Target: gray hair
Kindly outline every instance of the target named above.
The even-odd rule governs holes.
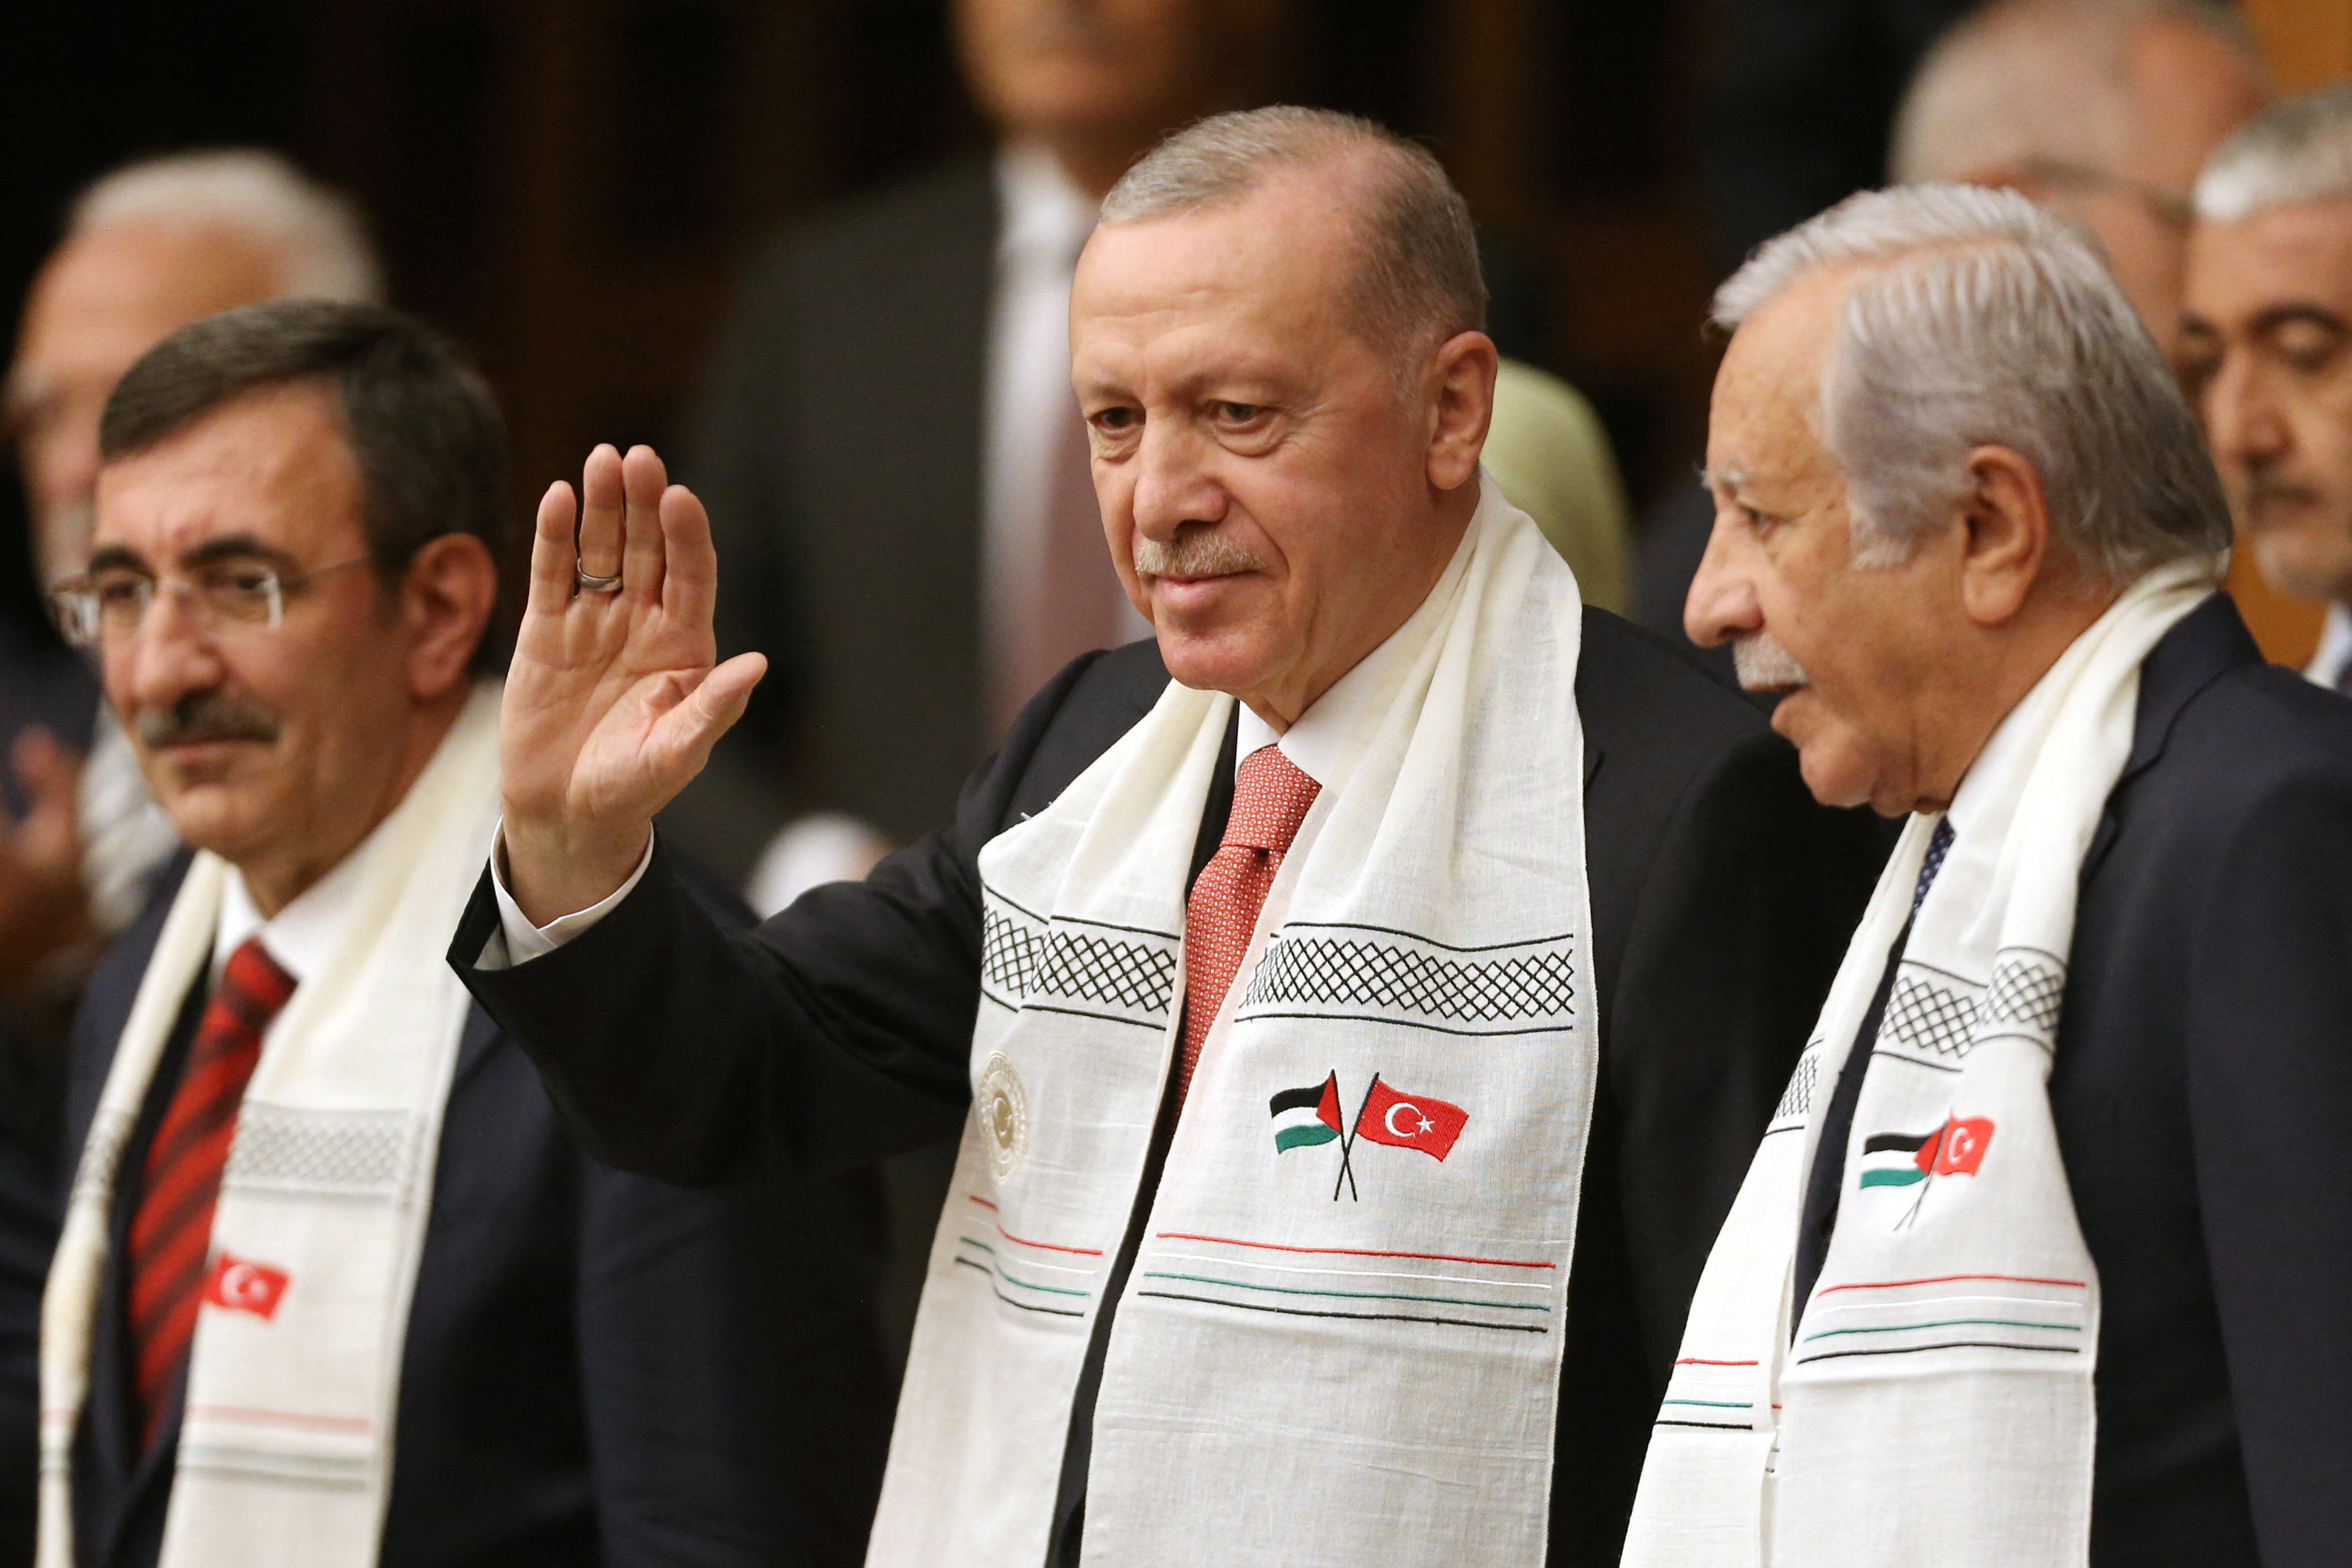
[[[129,223],[226,228],[251,238],[282,258],[281,293],[361,303],[381,302],[382,272],[358,209],[347,197],[309,178],[286,159],[266,149],[238,148],[178,153],[131,163],[99,179],[76,200],[68,221],[68,237]]]
[[[1979,445],[2005,446],[2028,459],[2043,485],[2055,538],[2095,576],[2123,583],[2171,560],[2198,559],[2219,573],[2231,543],[2231,522],[2220,482],[2176,379],[2090,242],[2071,224],[2013,192],[1943,184],[1858,194],[1765,244],[1717,293],[1714,320],[1733,330],[1800,279],[1824,268],[1859,268],[1824,364],[1819,416],[1823,442],[1846,470],[1858,563],[1898,563],[1971,491],[1967,456]]]
[[[2198,181],[2194,200],[2200,218],[2233,223],[2267,208],[2352,195],[2352,84],[2342,84],[2296,96],[2273,105],[2238,130],[2212,153]]]
[[[1275,172],[1360,159],[1370,164],[1369,175],[1348,199],[1357,207],[1367,239],[1355,283],[1357,321],[1365,337],[1399,356],[1401,381],[1418,372],[1423,354],[1459,331],[1485,329],[1488,300],[1467,205],[1430,152],[1365,119],[1321,110],[1276,106],[1212,116],[1168,137],[1129,171],[1102,203],[1099,221],[1106,226],[1141,221],[1237,203]]]
[[[1945,30],[1918,66],[1898,111],[1888,162],[1893,179],[1901,183],[1963,179],[2002,166],[2048,160],[2112,173],[2126,157],[2138,111],[2131,81],[2131,47],[2142,30],[2159,22],[2185,23],[2203,30],[2229,47],[2253,80],[2268,85],[2271,73],[2252,34],[2233,11],[2206,0],[1997,0]]]

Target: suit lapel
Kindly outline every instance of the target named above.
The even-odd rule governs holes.
[[[2199,693],[2233,669],[2263,662],[2263,655],[2228,594],[2218,592],[2169,629],[2143,664],[2132,747],[2084,858],[2081,879],[2087,883],[2121,832],[2121,806],[2133,782],[2162,756],[2179,715]]]

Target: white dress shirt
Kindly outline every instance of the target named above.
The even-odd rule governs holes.
[[[991,628],[1021,625],[1029,609],[1024,598],[1039,579],[1039,557],[1048,536],[1055,464],[1074,409],[1068,328],[1073,273],[1079,254],[1095,225],[1097,205],[1074,184],[1049,153],[1033,144],[1013,144],[999,153],[995,170],[1002,209],[985,383],[982,512],[983,624]],[[1150,628],[1121,595],[1117,598],[1128,640],[1150,635]]]
[[[323,877],[269,918],[264,916],[251,896],[242,872],[233,869],[227,878],[212,954],[212,980],[216,984],[232,952],[257,933],[268,955],[299,983],[320,972],[346,934],[367,858],[379,842],[374,831]]]
[[[2305,671],[2308,679],[2319,685],[2335,688],[2352,659],[2352,613],[2343,604],[2331,604],[2328,608],[2321,639],[2311,662]]]

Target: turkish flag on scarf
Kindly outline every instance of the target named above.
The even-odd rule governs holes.
[[[1466,1124],[1467,1111],[1443,1100],[1402,1095],[1375,1077],[1357,1121],[1356,1135],[1384,1145],[1419,1150],[1443,1162]]]

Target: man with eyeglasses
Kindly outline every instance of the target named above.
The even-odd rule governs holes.
[[[170,336],[130,369],[107,403],[89,565],[56,590],[59,624],[92,647],[154,795],[193,851],[95,974],[73,1040],[67,1132],[81,1159],[43,1310],[41,1561],[86,1568],[425,1568],[842,1563],[855,1554],[878,1468],[879,1390],[863,1250],[843,1184],[693,1194],[592,1164],[562,1129],[534,1072],[441,961],[499,816],[495,605],[508,532],[502,429],[490,394],[437,338],[383,309],[308,300],[228,310]],[[825,1288],[799,1287],[792,1270],[813,1253],[827,1261]]]

